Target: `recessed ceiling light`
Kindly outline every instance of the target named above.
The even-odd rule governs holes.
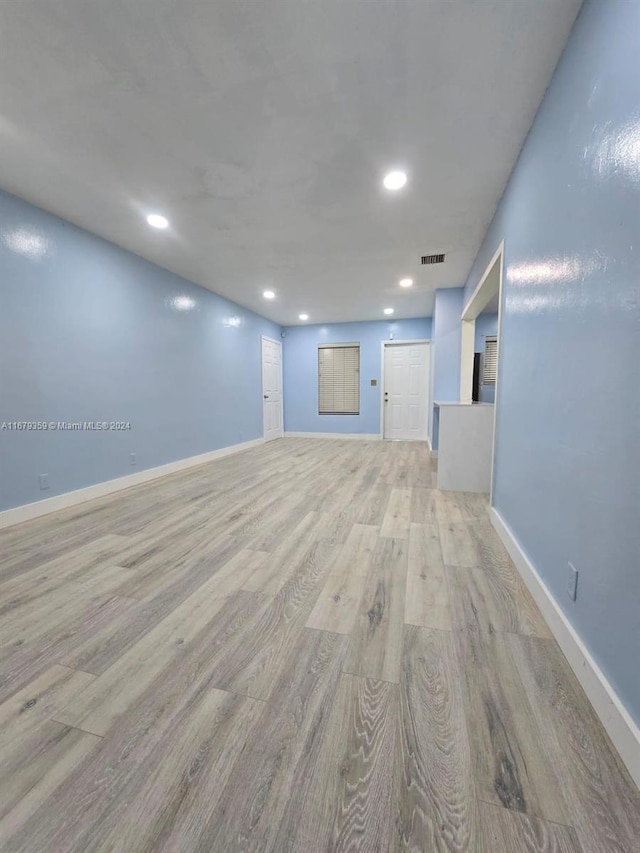
[[[299,319],[303,321],[305,321],[309,319],[309,315],[305,313],[303,313],[299,315]]]
[[[162,215],[158,214],[151,214],[147,216],[147,221],[149,225],[155,228],[160,229],[165,229],[168,227],[169,223],[168,219]]]
[[[386,315],[391,315],[394,313],[394,309],[392,308],[385,308],[383,313]]]
[[[263,292],[263,297],[266,299],[270,300],[275,298],[275,294],[272,290],[267,290]]]
[[[391,190],[398,190],[405,186],[407,179],[406,173],[399,171],[391,171],[384,178],[383,183],[386,189]]]
[[[404,288],[408,288],[412,286],[414,281],[410,278],[404,278],[399,281],[399,285]]]

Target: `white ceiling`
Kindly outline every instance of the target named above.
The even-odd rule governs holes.
[[[580,0],[238,0],[108,0],[17,0],[0,4],[0,186],[181,275],[284,324],[295,323],[301,310],[318,322],[382,318],[382,308],[393,305],[396,318],[431,315],[435,287],[462,286],[580,6]],[[410,183],[394,195],[382,190],[381,177],[391,166],[406,166]],[[170,232],[152,231],[143,218],[150,211],[162,212],[172,221]],[[420,268],[420,255],[445,251],[445,265]],[[412,276],[416,285],[407,292],[396,287],[401,276]],[[269,304],[260,295],[265,287],[275,289],[278,298]]]

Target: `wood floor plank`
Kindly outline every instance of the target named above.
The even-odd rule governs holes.
[[[401,539],[407,539],[409,534],[409,529],[411,510],[411,489],[392,488],[380,531],[380,536]]]
[[[563,780],[563,793],[567,802],[569,814],[584,853],[608,850],[618,853],[636,849],[640,835],[640,794],[616,753],[585,694],[555,641],[515,635],[509,635],[507,641],[528,693],[532,698],[532,716],[537,726],[544,728],[544,740],[550,761],[558,768]]]
[[[85,642],[68,649],[65,657],[59,659],[61,663],[100,675],[120,659],[130,648],[178,607],[239,553],[239,544],[228,538],[216,545],[215,551],[186,562],[164,575],[150,595],[137,600],[124,616],[110,626],[105,625],[99,635],[88,636]],[[116,593],[131,592],[131,586],[117,588]]]
[[[48,719],[64,707],[89,685],[96,680],[94,675],[85,672],[81,672],[59,665],[53,665],[37,678],[0,704],[0,735],[3,743],[15,743],[21,733],[37,724],[43,719]]]
[[[13,836],[4,841],[3,853],[43,853],[55,850],[76,853],[103,850],[102,839],[109,836],[112,849],[132,851],[158,849],[146,843],[151,834],[158,838],[175,830],[187,836],[201,831],[206,815],[182,807],[216,788],[220,793],[238,755],[242,753],[246,738],[263,710],[264,703],[214,690],[211,686],[210,651],[220,633],[226,633],[231,625],[245,620],[256,603],[254,594],[241,592],[234,595],[220,617],[220,624],[212,623],[172,666],[168,667],[93,750]],[[189,719],[205,701],[205,713],[198,716],[204,723],[190,741],[192,748],[185,748],[182,732],[193,732]],[[141,818],[144,831],[138,836],[135,819],[122,827],[123,818],[132,808],[139,815],[148,814],[148,818]],[[213,809],[214,797],[202,807]]]
[[[524,689],[519,671],[510,653],[509,638],[515,635],[481,631],[473,627],[452,631],[462,678],[465,712],[467,719],[477,797],[485,802],[562,824],[571,825],[570,813],[565,801],[559,768],[550,759],[545,731],[538,728],[532,706],[536,699]]]
[[[411,523],[410,528],[408,554],[408,567],[404,621],[408,624],[445,630],[451,630],[451,618],[448,589],[442,557],[438,530],[436,525],[424,525]]]
[[[342,635],[304,629],[295,654],[279,680],[275,692],[280,701],[267,704],[251,738],[239,758],[217,804],[197,842],[191,849],[196,853],[209,853],[214,850],[272,853],[293,849],[290,838],[282,839],[283,831],[288,825],[285,818],[294,819],[296,815],[288,812],[287,806],[294,798],[301,785],[306,784],[326,728],[348,642]]]
[[[0,705],[0,764],[2,771],[0,778],[0,817],[6,817],[41,779],[57,765],[65,765],[86,748],[88,742],[83,733],[51,721],[54,715],[95,679],[93,675],[54,665],[28,685]]]
[[[413,487],[411,493],[410,522],[431,525],[437,525],[439,521],[437,510],[437,497],[440,493],[431,488]]]
[[[376,851],[507,853],[630,853],[640,836],[640,797],[487,517],[487,497],[435,489],[436,464],[424,443],[285,438],[0,531],[0,849],[5,853],[132,853]]]
[[[325,733],[307,777],[295,793],[276,840],[276,850],[291,849],[313,853],[343,850],[390,850],[392,811],[393,775],[388,769],[393,766],[398,712],[398,686],[384,682],[343,674],[340,678]]]
[[[65,664],[64,658],[72,649],[100,638],[104,631],[114,631],[114,624],[127,626],[131,615],[131,611],[138,603],[132,599],[105,596],[90,602],[75,619],[66,620],[67,613],[63,610],[58,615],[58,623],[51,626],[51,630],[42,637],[27,639],[19,635],[0,647],[0,701],[6,700],[17,691],[25,687],[55,663]],[[80,666],[73,665],[74,669],[84,669]]]
[[[492,525],[487,522],[479,522],[468,523],[469,533],[475,541],[476,551],[479,557],[479,568],[486,574],[486,583],[494,597],[505,600],[510,599],[517,607],[516,617],[511,630],[544,638],[551,638],[551,633],[530,593],[497,535]]]
[[[583,853],[574,828],[548,822],[506,809],[479,802],[478,806],[483,836],[486,849],[492,853]]]
[[[89,568],[74,572],[71,576],[50,575],[44,570],[36,580],[21,578],[22,592],[17,589],[9,589],[9,584],[0,593],[3,603],[0,613],[4,630],[17,630],[6,628],[11,622],[15,627],[25,621],[33,621],[34,612],[42,612],[42,604],[46,614],[51,608],[56,594],[64,595],[63,591],[74,593],[84,591],[87,597],[100,596],[112,591],[125,582],[133,574],[132,570],[100,562]]]
[[[86,838],[76,849],[106,853],[142,853],[161,850],[188,851],[193,849],[222,790],[233,769],[238,754],[263,711],[262,703],[211,688],[185,713],[180,725],[169,730],[161,748],[154,751],[144,764],[144,773],[136,772],[136,786],[130,785],[126,797],[117,796],[108,813],[103,811],[96,827],[96,837]]]
[[[25,560],[8,562],[9,567],[1,574],[0,594],[3,600],[15,598],[42,578],[74,579],[79,575],[101,564],[120,565],[117,557],[128,542],[126,537],[110,534],[106,534],[99,537],[95,537],[75,548],[63,551],[52,558],[47,549],[35,556],[30,556],[27,548]]]
[[[228,597],[241,586],[240,573],[250,574],[265,555],[259,552],[244,551],[228,563],[225,572],[215,574],[126,652],[107,670],[86,687],[71,705],[57,712],[55,719],[61,723],[77,727],[97,735],[104,735],[118,718],[181,653],[181,647],[192,642],[226,604]]]
[[[261,608],[245,626],[243,636],[234,640],[233,647],[228,648],[218,667],[215,683],[217,687],[267,701],[273,694],[277,681],[295,650],[305,624],[319,594],[330,567],[341,546],[323,539],[316,542],[307,552],[304,559],[272,600],[262,597],[264,602]]]
[[[275,596],[290,576],[306,558],[317,537],[317,529],[320,519],[319,512],[309,512],[290,530],[288,534],[282,537],[280,543],[262,563],[243,583],[243,588],[249,591],[258,592],[263,595]]]
[[[473,853],[496,853],[482,844],[472,780],[472,764],[461,687],[462,672],[456,658],[451,633],[433,629],[407,626],[405,632],[402,679],[400,685],[401,706],[398,741],[393,851],[437,850]]]
[[[300,492],[293,491],[280,498],[262,514],[257,522],[241,531],[246,547],[256,550],[271,552],[277,548],[286,534],[300,521],[316,509],[318,503],[314,496],[310,496]],[[239,536],[239,532],[234,535]]]
[[[158,558],[129,570],[129,576],[113,591],[116,595],[141,599],[150,599],[154,596],[158,596],[181,580],[195,575],[199,568],[204,568],[204,572],[200,576],[207,576],[214,573],[219,565],[223,565],[233,556],[242,550],[241,544],[229,535],[221,533],[192,549],[181,549],[180,556],[174,556],[175,552],[166,553],[161,562]]]
[[[439,524],[439,533],[441,544],[443,560],[446,565],[459,566],[469,568],[479,568],[480,560],[474,539],[465,523],[452,522],[447,524]]]
[[[375,550],[372,568],[366,582],[355,625],[351,637],[350,649],[345,671],[353,674],[398,683],[400,676],[408,553],[407,543],[404,539],[381,538]]]
[[[391,487],[387,485],[376,482],[374,482],[361,500],[355,520],[358,523],[369,525],[381,525],[385,515],[391,492]]]
[[[44,728],[54,732],[53,741],[50,748],[46,738],[41,741],[39,755],[30,755],[28,763],[22,763],[13,769],[10,795],[3,800],[3,807],[0,816],[0,849],[5,849],[4,844],[8,839],[17,837],[26,823],[55,793],[56,789],[67,781],[77,766],[88,757],[101,741],[99,737],[74,729],[67,729],[47,723]],[[35,847],[26,844],[20,847],[24,853],[36,851]],[[64,748],[60,749],[60,737],[64,740]],[[3,765],[3,772],[8,772],[9,765]]]
[[[350,634],[353,628],[363,594],[365,582],[370,571],[375,548],[378,541],[379,527],[355,524],[345,545],[341,549],[328,575],[327,580],[307,621],[305,627],[345,634]]]
[[[490,632],[507,632],[548,636],[548,630],[539,612],[522,583],[508,584],[499,580],[495,574],[476,569],[469,569],[448,565],[445,570],[449,589],[454,627],[461,629],[470,628]]]

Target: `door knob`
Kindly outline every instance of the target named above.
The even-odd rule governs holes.
[[[263,395],[264,400],[265,399],[269,399],[269,395],[265,395],[267,394]]]

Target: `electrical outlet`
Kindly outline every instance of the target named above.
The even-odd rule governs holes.
[[[130,456],[130,464],[131,466],[135,466],[137,461],[136,458],[136,454],[135,452],[131,452],[129,456]]]
[[[568,564],[569,568],[567,579],[567,593],[572,601],[576,601],[577,595],[578,573],[578,569],[577,571],[570,561]]]
[[[39,484],[40,490],[45,490],[49,488],[48,474],[42,474],[40,475],[39,476]]]

